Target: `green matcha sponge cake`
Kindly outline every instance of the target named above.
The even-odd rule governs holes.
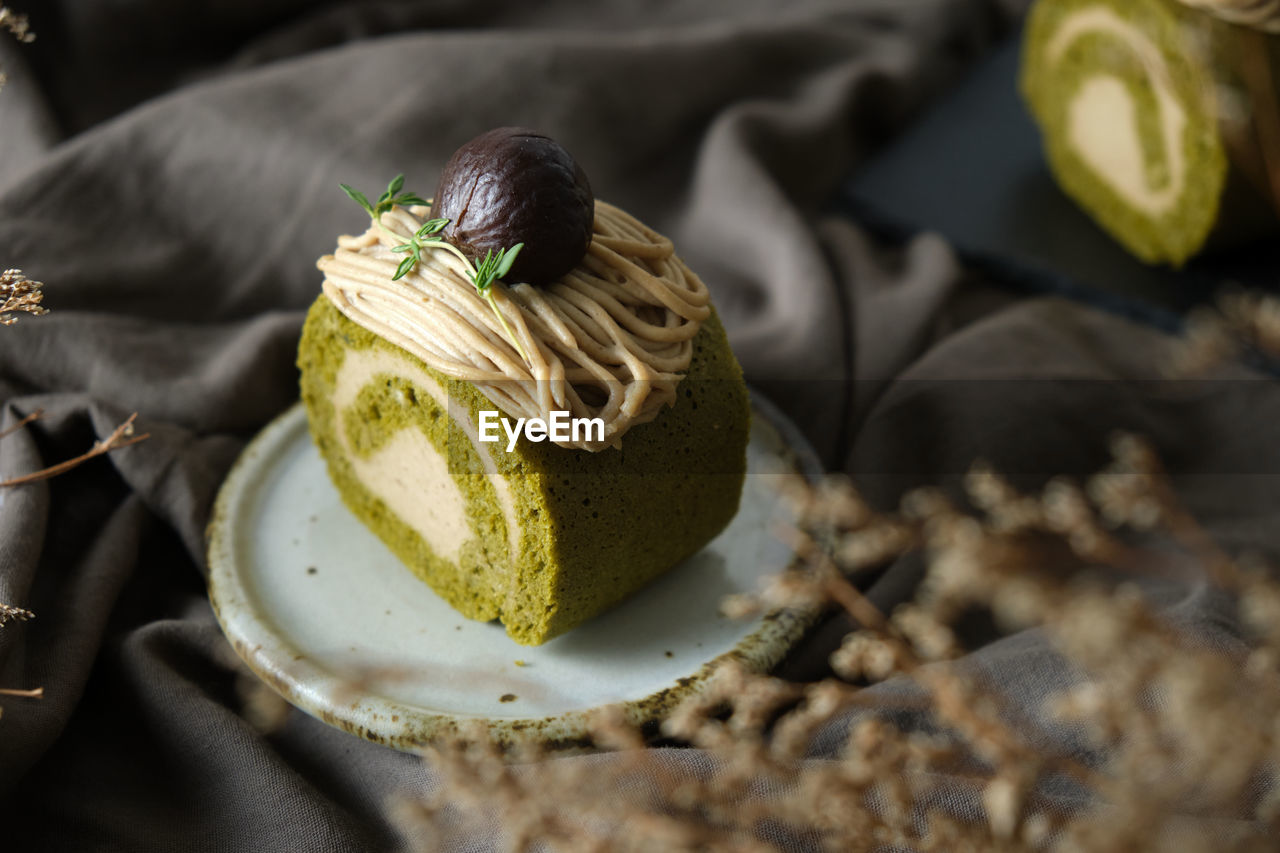
[[[1257,71],[1266,79],[1277,70],[1276,37],[1191,7],[1233,7],[1222,0],[1040,0],[1032,8],[1025,30],[1019,87],[1041,131],[1048,162],[1061,188],[1132,254],[1146,262],[1180,265],[1209,245],[1245,240],[1274,225],[1273,191],[1280,183],[1273,149],[1280,139],[1267,137],[1280,111],[1273,86],[1257,84]]]
[[[450,187],[448,166],[434,205],[403,191],[400,178],[375,203],[349,189],[373,219],[364,236],[340,238],[338,251],[320,260],[326,283],[307,316],[297,356],[312,437],[344,502],[410,569],[462,614],[476,620],[501,620],[508,634],[521,645],[541,644],[611,607],[707,544],[736,514],[744,477],[750,406],[740,370],[700,281],[676,258],[666,239],[588,193],[574,205],[586,208],[585,248],[555,260],[526,251],[549,241],[507,215],[498,250],[474,248],[476,208],[447,216],[453,195],[475,196],[471,186]],[[508,151],[482,164],[480,183],[492,184],[514,160],[524,181],[548,155],[537,149],[533,166]],[[581,422],[584,432],[512,431],[519,418],[552,420],[558,410]],[[550,182],[585,184],[579,170],[558,168]],[[516,280],[511,255],[530,259]],[[555,143],[523,130],[540,150]],[[488,217],[506,210],[490,198]],[[512,192],[534,195],[517,180]]]
[[[736,511],[742,486],[749,407],[741,375],[719,324],[712,318],[697,335],[694,356],[677,403],[652,422],[629,430],[622,448],[593,453],[523,440],[508,454],[504,444],[480,445],[472,441],[478,411],[493,406],[469,383],[444,377],[394,345],[349,321],[321,294],[308,314],[299,351],[303,395],[314,439],[347,506],[417,574],[464,615],[479,620],[501,619],[512,638],[524,644],[539,644],[611,606],[696,551],[724,527]],[[495,474],[484,473],[491,460]]]

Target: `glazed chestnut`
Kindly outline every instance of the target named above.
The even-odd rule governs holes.
[[[503,127],[484,132],[458,149],[444,167],[436,193],[433,216],[450,220],[441,233],[477,265],[488,252],[524,244],[506,280],[542,286],[558,279],[581,262],[591,242],[594,214],[594,197],[584,172],[562,146],[542,133],[521,127]]]

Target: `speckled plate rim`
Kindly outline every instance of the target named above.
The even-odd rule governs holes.
[[[476,720],[484,724],[491,740],[504,749],[534,740],[546,751],[562,753],[590,751],[589,721],[598,708],[569,711],[547,717],[491,718],[434,713],[385,696],[366,694],[310,660],[278,633],[242,587],[237,573],[235,520],[243,502],[251,499],[253,483],[264,460],[274,458],[305,429],[305,411],[300,401],[270,422],[241,453],[220,488],[206,533],[210,600],[217,619],[231,645],[248,668],[289,703],[321,721],[365,739],[403,751],[418,751],[425,743],[465,732]],[[734,658],[752,672],[764,673],[777,666],[818,620],[819,611],[787,608],[763,615],[760,626],[731,649],[704,662],[696,671],[645,697],[614,704],[632,725],[652,727],[681,702],[705,690],[714,670],[723,662]],[[774,430],[791,469],[813,482],[823,474],[822,462],[797,427],[757,390],[751,389],[752,416]],[[340,714],[334,712],[332,698],[348,694],[353,698]]]

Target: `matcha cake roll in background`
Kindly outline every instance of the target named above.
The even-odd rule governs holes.
[[[603,612],[700,549],[726,526],[736,513],[744,481],[750,414],[746,386],[703,283],[678,259],[670,241],[616,207],[595,200],[580,169],[558,144],[532,131],[502,127],[467,143],[446,166],[433,202],[406,191],[398,177],[376,201],[343,186],[371,217],[363,234],[339,238],[337,250],[317,263],[326,279],[305,323],[297,357],[311,433],[345,505],[414,572],[467,618],[502,621],[508,634],[521,644],[540,644]]]
[[[1048,162],[1061,188],[1134,255],[1147,263],[1181,264],[1209,246],[1240,242],[1275,229],[1280,186],[1280,104],[1277,83],[1280,66],[1280,38],[1273,34],[1279,13],[1271,0],[1038,0],[1031,10],[1024,35],[1020,88],[1040,129]]]

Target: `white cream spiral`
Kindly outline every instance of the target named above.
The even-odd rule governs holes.
[[[671,242],[615,206],[597,200],[592,242],[579,266],[547,287],[493,285],[498,307],[529,357],[527,363],[509,340],[488,303],[477,292],[461,260],[448,251],[426,249],[414,269],[398,281],[391,280],[404,256],[390,251],[418,229],[430,214],[429,207],[394,208],[360,236],[340,236],[336,253],[320,258],[316,266],[325,273],[324,293],[347,318],[412,354],[443,375],[470,382],[509,416],[549,418],[551,410],[568,411],[571,417],[602,418],[605,424],[603,442],[556,442],[563,446],[594,451],[617,445],[629,427],[654,419],[663,406],[675,403],[677,386],[692,357],[694,336],[710,313],[710,296],[704,284],[675,254]]]

